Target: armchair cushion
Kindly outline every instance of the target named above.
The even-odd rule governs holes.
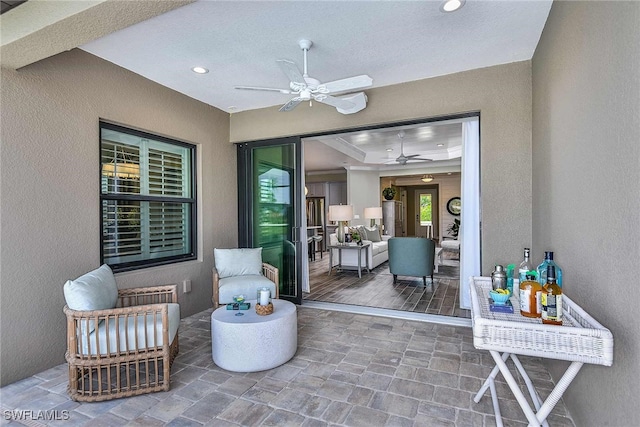
[[[245,296],[248,300],[252,300],[256,298],[257,289],[263,287],[267,287],[270,289],[272,298],[276,298],[276,284],[261,274],[255,275],[247,275],[223,278],[219,282],[219,287],[218,304],[227,304],[233,302],[233,296],[241,294]]]
[[[85,355],[106,355],[110,353],[116,353],[120,354],[128,351],[143,350],[163,346],[163,330],[162,319],[161,315],[150,313],[143,317],[137,316],[119,316],[117,324],[118,334],[116,334],[116,317],[109,317],[108,322],[102,321],[96,329],[89,335],[88,340],[83,337],[79,338],[79,353]],[[178,303],[168,303],[168,323],[169,343],[173,342],[178,330],[180,319],[180,308]],[[116,337],[119,336],[119,344]]]
[[[118,295],[118,291],[115,279],[109,266],[105,264],[100,267],[74,280],[68,280],[63,287],[64,296],[68,307],[74,310],[87,311],[111,309],[116,307]],[[89,325],[89,334],[95,329],[93,320]]]
[[[220,278],[249,275],[262,275],[262,248],[221,249],[214,248],[215,266]]]

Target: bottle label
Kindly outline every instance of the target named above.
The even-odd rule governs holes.
[[[557,295],[549,294],[544,292],[541,294],[542,314],[542,320],[558,321],[562,321],[562,295]]]
[[[530,303],[530,299],[531,291],[529,290],[525,290],[521,289],[520,292],[520,305],[521,311],[522,311],[526,313],[533,314],[531,310]]]

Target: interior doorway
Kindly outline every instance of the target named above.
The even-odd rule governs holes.
[[[438,187],[433,188],[419,188],[415,190],[414,210],[416,237],[420,237],[438,240],[438,199]]]

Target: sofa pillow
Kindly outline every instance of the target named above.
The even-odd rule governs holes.
[[[365,226],[357,226],[355,227],[360,236],[361,240],[368,240],[365,228],[363,227]]]
[[[377,225],[376,225],[372,227],[364,227],[366,232],[367,238],[367,240],[369,240],[372,242],[380,242],[381,238],[380,231]]]
[[[248,275],[262,275],[262,248],[221,249],[214,248],[215,266],[218,272],[220,278]]]
[[[105,264],[100,267],[74,280],[68,280],[63,287],[64,296],[68,307],[74,310],[87,311],[107,309],[111,309],[116,307],[118,292],[116,282],[112,271],[108,265]]]

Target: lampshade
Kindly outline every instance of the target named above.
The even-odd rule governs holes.
[[[329,220],[334,221],[349,221],[353,219],[353,207],[350,205],[329,205]]]
[[[364,209],[364,218],[367,219],[379,219],[383,218],[382,209],[381,207],[368,207]]]
[[[433,175],[427,174],[422,176],[421,181],[425,182],[426,183],[433,181],[434,179]]]

